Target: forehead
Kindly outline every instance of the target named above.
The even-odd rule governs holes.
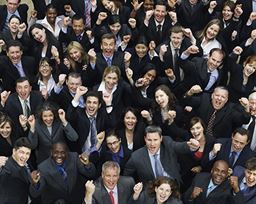
[[[21,147],[16,148],[18,149],[13,149],[17,152],[22,152],[29,153],[32,151],[28,148],[23,146]]]
[[[221,89],[215,89],[213,93],[213,95],[220,95],[226,97],[228,96],[228,94],[227,90]]]
[[[83,19],[75,19],[72,21],[73,25],[83,25]]]
[[[7,3],[18,4],[19,2],[19,0],[7,0]]]
[[[219,25],[215,24],[213,24],[207,28],[210,29],[208,28],[214,29],[220,29]]]
[[[43,117],[44,116],[49,115],[53,115],[53,112],[50,110],[46,110],[42,112]]]
[[[155,10],[166,11],[166,6],[162,5],[156,5],[155,8]]]
[[[233,135],[233,139],[234,139],[240,142],[246,142],[248,138],[248,136],[246,135],[242,135],[239,133],[237,133]]]
[[[108,141],[116,141],[118,139],[116,135],[112,135],[110,136],[109,136],[105,139]]]
[[[49,8],[47,11],[47,13],[57,13],[57,10],[54,8]]]
[[[152,133],[146,133],[146,134],[145,138],[148,139],[160,139],[161,137],[159,133],[158,132],[154,132]]]
[[[17,83],[17,87],[20,86],[30,86],[29,82],[27,81],[29,80],[24,80],[26,81],[20,82]]]
[[[115,40],[112,38],[105,38],[103,39],[102,40],[102,44],[110,44],[115,43]]]
[[[81,81],[81,77],[75,77],[69,76],[68,78],[68,82],[71,83],[80,83]]]
[[[220,60],[220,62],[223,58],[223,54],[218,51],[214,51],[214,53],[213,51],[210,57],[216,59]]]
[[[102,173],[105,175],[118,175],[118,168],[113,167],[109,167],[105,169]]]
[[[86,98],[86,102],[97,102],[98,104],[99,100],[97,97],[93,96],[89,96]]]
[[[220,162],[216,162],[213,167],[213,170],[218,170],[216,169],[228,172],[228,165],[224,164],[226,163]]]
[[[110,72],[106,74],[106,77],[117,77],[118,76],[116,72]]]
[[[176,33],[172,32],[171,35],[171,37],[178,37],[182,38],[184,34],[182,33],[184,32],[180,32]]]
[[[10,46],[8,50],[8,52],[21,51],[21,50],[20,46]]]
[[[54,145],[52,150],[55,152],[56,151],[66,151],[66,148],[64,144],[56,144]]]

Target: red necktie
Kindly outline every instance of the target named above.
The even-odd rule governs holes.
[[[115,202],[113,193],[115,192],[111,191],[110,190],[109,195],[111,200],[111,204],[115,204]]]

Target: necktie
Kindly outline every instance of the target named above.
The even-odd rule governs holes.
[[[67,181],[67,173],[64,168],[65,167],[59,166],[59,168],[58,168],[60,173],[62,177],[65,182]]]
[[[232,153],[231,151],[231,154],[229,158],[229,166],[232,168],[234,164],[236,156],[237,153],[233,151]]]
[[[183,72],[182,71],[179,67],[178,65],[179,49],[177,48],[173,50],[175,51],[174,54],[173,59],[173,63],[174,69],[176,73],[176,75],[175,75],[178,81],[183,80],[184,76]]]
[[[254,116],[252,116],[252,120],[247,129],[248,129],[248,130],[250,134],[250,141],[252,141],[253,134],[255,126],[255,121],[256,117]]]
[[[28,118],[30,116],[31,112],[31,111],[28,104],[28,100],[26,98],[24,101],[24,107],[25,111],[24,115]]]
[[[110,190],[109,194],[111,202],[111,204],[115,204],[114,196],[113,193],[115,192],[111,191]]]
[[[76,36],[78,42],[80,42],[82,39],[82,35],[77,35],[79,36]]]
[[[84,0],[85,6],[85,14],[86,20],[85,21],[85,25],[87,28],[91,28],[91,17],[90,12],[91,8],[91,4],[90,0]]]
[[[161,38],[162,40],[162,25],[160,24],[158,25],[157,26],[157,34],[160,40]]]
[[[25,77],[26,76],[22,67],[20,64],[16,64],[15,66],[17,69],[19,73],[20,77]]]
[[[212,137],[213,135],[213,126],[216,116],[216,114],[217,110],[214,110],[214,111],[210,118],[206,129],[206,133],[207,135]]]
[[[207,198],[209,194],[215,189],[215,185],[210,185],[210,183],[207,189],[207,193],[206,196]]]
[[[160,176],[163,176],[163,172],[160,161],[158,157],[158,154],[156,154],[154,155],[155,165],[155,174],[156,178]]]
[[[111,66],[112,65],[112,61],[110,57],[108,57],[106,61],[107,61],[108,66]]]
[[[89,118],[90,122],[90,133],[91,143],[91,147],[95,146],[96,144],[96,138],[97,132],[96,125],[96,121],[95,117],[91,117]]]

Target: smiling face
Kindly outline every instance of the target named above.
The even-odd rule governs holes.
[[[17,33],[18,32],[18,28],[20,24],[20,20],[17,18],[13,17],[10,21],[9,24],[9,28],[12,33]]]
[[[254,63],[248,63],[244,65],[244,74],[248,77],[255,72],[256,68],[256,62],[252,62]]]
[[[162,90],[157,90],[155,93],[155,99],[157,103],[160,107],[161,108],[165,108],[167,107],[169,102],[169,98],[167,94]]]
[[[163,203],[169,198],[172,193],[172,190],[170,185],[166,183],[161,184],[160,186],[156,187],[155,188],[157,203]]]
[[[218,185],[224,182],[226,179],[228,175],[228,164],[222,161],[218,161],[216,162],[215,162],[213,167],[211,171],[212,176],[212,180],[215,185]]]
[[[25,147],[20,147],[17,149],[13,149],[12,158],[16,161],[18,165],[22,167],[25,166],[30,156],[31,152],[31,150],[29,148]]]
[[[52,67],[48,64],[49,63],[45,61],[41,63],[39,67],[39,71],[42,77],[49,77],[50,76],[52,72]]]
[[[110,137],[109,135],[106,139],[106,141],[107,145],[111,152],[115,153],[119,152],[121,145],[121,140],[116,137],[115,135],[111,135]]]
[[[76,47],[72,48],[69,52],[70,57],[76,62],[80,62],[81,60],[82,55],[80,51],[76,48],[74,48]]]
[[[144,137],[147,149],[148,149],[150,153],[154,155],[155,154],[157,153],[160,148],[160,147],[162,140],[162,136],[158,134],[160,133],[155,132],[153,133],[147,133],[145,137]]]
[[[103,38],[105,39],[102,39],[101,47],[103,55],[106,57],[110,57],[113,56],[115,49],[115,40],[111,38],[112,39]]]
[[[61,165],[65,162],[67,151],[66,146],[63,144],[58,143],[56,144],[52,147],[52,151],[51,154],[52,158],[56,164]]]
[[[252,98],[250,99],[249,100],[249,107],[251,115],[256,115],[256,99]]]
[[[204,138],[204,129],[201,123],[199,122],[197,122],[197,123],[193,125],[190,129],[190,131],[194,139],[196,139],[198,142],[203,136]]]
[[[116,23],[109,25],[109,27],[111,31],[114,35],[117,35],[121,28],[121,24],[117,22],[118,23]]]
[[[233,14],[233,12],[232,12],[230,7],[229,6],[225,6],[222,11],[223,19],[226,21],[230,20],[232,18]]]
[[[50,24],[54,25],[55,24],[56,16],[57,18],[57,13],[56,9],[52,8],[49,8],[46,14],[46,18],[49,23]]]
[[[119,179],[119,173],[117,168],[109,167],[110,168],[106,168],[102,174],[103,183],[108,189],[113,190],[117,184],[117,183]]]
[[[246,135],[242,135],[239,133],[235,133],[232,137],[232,142],[231,147],[233,151],[237,152],[242,151],[244,147],[248,144],[248,136]]]
[[[214,109],[219,110],[224,107],[225,103],[226,104],[228,100],[228,91],[223,89],[217,88],[216,88],[212,94],[211,98],[212,100],[212,104],[214,108]]]
[[[66,84],[68,88],[68,89],[71,93],[75,94],[78,87],[82,85],[81,77],[75,77],[69,76],[67,80],[66,79]]]
[[[96,97],[92,96],[88,96],[85,103],[86,112],[89,116],[94,117],[97,113],[97,112],[100,107],[99,99]]]
[[[142,44],[138,44],[135,46],[135,50],[139,58],[142,58],[147,54],[148,48],[146,45]]]
[[[0,135],[4,138],[6,139],[10,137],[12,130],[11,124],[8,122],[2,122],[4,123],[0,124]]]
[[[143,77],[145,80],[144,86],[149,86],[154,80],[156,76],[156,70],[152,70],[154,69],[147,71],[144,75]]]
[[[32,89],[32,86],[31,88],[30,83],[26,80],[22,82],[18,82],[16,86],[16,91],[19,97],[24,100],[28,98]]]
[[[106,88],[109,90],[112,90],[114,87],[118,82],[118,76],[115,72],[111,72],[107,74],[104,79]]]
[[[166,6],[162,5],[156,5],[155,7],[154,14],[155,20],[159,23],[161,23],[164,19],[167,13],[166,10]]]
[[[20,47],[18,46],[13,46],[9,47],[9,48],[7,52],[7,55],[12,63],[13,64],[15,65],[16,64],[20,62],[21,60],[22,55],[23,53]]]
[[[256,170],[252,170],[246,169],[245,171],[245,175],[246,183],[248,187],[252,187],[256,185]]]
[[[207,40],[211,40],[215,38],[219,32],[220,30],[220,29],[219,25],[215,24],[212,25],[207,28],[205,37]]]
[[[184,38],[184,36],[183,32],[178,32],[180,33],[171,33],[170,39],[171,37],[171,42],[174,48],[178,48],[180,47],[182,42]]]
[[[133,112],[129,111],[125,114],[124,119],[124,124],[127,130],[129,130],[133,131],[134,130],[137,123],[137,118]]]
[[[50,110],[45,110],[47,111],[43,111],[42,114],[42,120],[45,124],[47,127],[52,127],[52,126],[54,119],[54,115],[52,111]]]
[[[114,12],[116,8],[116,7],[113,1],[106,0],[102,0],[102,3],[105,8],[106,9],[111,12]]]
[[[224,56],[223,55],[223,54],[217,51],[214,51],[209,57],[207,63],[207,64],[209,71],[212,71],[218,68],[219,68],[223,61]]]
[[[37,42],[44,43],[46,39],[46,36],[45,29],[33,28],[31,32],[31,33],[33,37]]]
[[[85,27],[85,25],[83,19],[79,19],[79,20],[74,19],[72,22],[72,27],[74,32],[76,36],[79,36],[83,31],[84,33]]]

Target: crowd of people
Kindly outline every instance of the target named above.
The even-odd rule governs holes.
[[[0,183],[0,203],[7,204],[192,204],[256,204],[256,28],[256,0],[70,0],[32,0],[34,9],[28,14],[28,5],[22,3],[18,0],[7,0],[0,7]]]

